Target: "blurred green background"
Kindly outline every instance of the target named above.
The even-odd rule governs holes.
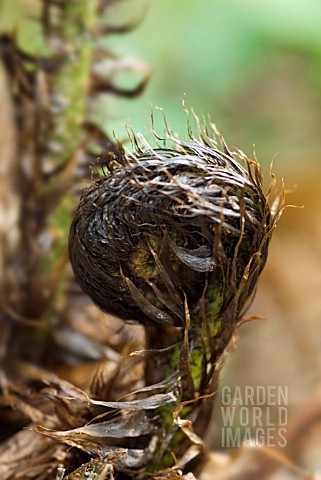
[[[111,98],[102,104],[104,109],[103,118],[121,136],[122,124],[129,119],[135,129],[148,134],[151,104],[163,107],[169,124],[173,130],[184,136],[186,132],[185,115],[181,107],[182,99],[186,93],[186,104],[198,113],[210,114],[212,119],[223,133],[229,145],[239,147],[251,156],[255,145],[258,157],[267,169],[273,155],[278,153],[274,170],[282,175],[290,175],[299,169],[317,166],[320,157],[321,55],[321,0],[175,0],[131,1],[122,2],[120,18],[138,18],[147,10],[137,29],[124,36],[108,39],[109,45],[123,56],[135,56],[147,62],[155,71],[143,95],[132,102]],[[123,73],[116,78],[119,85],[126,86],[133,80]]]
[[[184,138],[186,134],[186,116],[182,107],[182,100],[185,95],[187,107],[194,108],[197,114],[208,114],[222,132],[230,146],[238,146],[251,157],[254,143],[260,161],[267,171],[272,158],[276,153],[275,171],[281,176],[289,177],[319,166],[321,138],[321,0],[211,0],[125,0],[111,3],[106,15],[109,24],[120,25],[137,21],[138,25],[125,35],[108,35],[101,40],[110,49],[111,57],[101,66],[119,88],[130,88],[137,85],[146,71],[152,70],[153,74],[143,94],[134,100],[107,95],[101,97],[97,111],[103,127],[121,138],[126,137],[124,124],[131,123],[134,129],[148,136],[150,129],[151,104],[163,107],[170,127]],[[38,0],[0,0],[1,30],[15,28],[25,48],[45,53],[37,19],[39,4]],[[158,131],[163,132],[162,115],[157,115]],[[120,58],[115,68],[115,56]]]

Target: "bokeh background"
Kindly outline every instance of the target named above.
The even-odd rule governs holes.
[[[278,154],[275,168],[283,174],[318,166],[320,146],[321,58],[321,6],[318,0],[214,0],[155,0],[149,1],[125,1],[119,8],[122,17],[142,19],[141,24],[128,35],[108,40],[116,51],[130,57],[135,55],[150,65],[154,72],[145,92],[138,101],[130,102],[126,99],[110,103],[107,114],[113,116],[114,129],[118,132],[121,122],[129,118],[135,129],[148,132],[151,104],[163,107],[170,126],[183,136],[186,132],[184,112],[180,106],[185,93],[187,106],[192,106],[199,113],[210,114],[212,119],[224,133],[230,145],[237,145],[251,154],[254,143],[261,162],[268,165],[273,155]],[[127,83],[131,81],[126,73],[118,78],[119,83]]]

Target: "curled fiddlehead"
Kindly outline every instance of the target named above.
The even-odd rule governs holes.
[[[221,151],[204,136],[199,140],[193,139],[187,143],[174,139],[174,148],[157,148],[126,155],[121,147],[118,157],[109,158],[110,172],[96,181],[84,192],[72,224],[69,241],[71,262],[78,281],[83,288],[104,311],[115,314],[126,320],[133,319],[143,323],[182,326],[185,322],[184,297],[191,312],[197,311],[202,297],[206,291],[216,289],[222,294],[222,305],[227,306],[236,293],[249,262],[253,263],[250,270],[258,275],[265,264],[271,220],[268,207],[262,191],[257,164],[248,160],[244,169],[228,151]],[[253,277],[245,295],[240,296],[238,312],[241,308],[256,285]]]
[[[128,319],[145,324],[153,348],[165,346],[161,336],[168,336],[163,362],[158,362],[163,372],[148,376],[148,380],[159,381],[177,372],[172,388],[181,407],[166,406],[160,415],[158,452],[182,452],[177,446],[178,425],[186,433],[179,420],[181,413],[194,423],[194,430],[202,434],[209,421],[205,398],[209,398],[216,388],[216,375],[221,355],[228,344],[247,303],[251,297],[267,257],[269,242],[274,223],[262,186],[260,168],[257,162],[249,159],[240,152],[231,153],[222,139],[221,148],[205,127],[200,127],[198,139],[190,132],[189,141],[181,141],[169,131],[166,145],[152,148],[146,143],[142,146],[135,142],[135,153],[126,153],[120,145],[118,155],[107,155],[108,172],[88,187],[82,196],[71,226],[69,241],[70,259],[76,278],[83,289],[103,311]],[[169,466],[170,461],[166,459],[162,466]]]

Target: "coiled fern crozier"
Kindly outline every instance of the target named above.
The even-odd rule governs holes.
[[[161,146],[152,149],[140,135],[142,145],[134,135],[134,152],[126,153],[120,144],[118,153],[106,154],[108,170],[84,191],[70,228],[69,249],[71,263],[77,280],[83,289],[103,311],[128,321],[132,320],[145,326],[147,340],[145,388],[140,392],[147,407],[154,400],[154,408],[145,410],[146,429],[143,436],[139,434],[141,457],[136,450],[137,467],[153,472],[161,469],[182,467],[203,450],[200,439],[208,424],[223,354],[253,293],[259,276],[266,262],[269,242],[274,223],[263,191],[259,164],[240,153],[231,153],[222,139],[221,148],[206,127],[199,126],[198,137],[194,136],[189,127],[190,139],[182,142],[168,130]],[[122,445],[130,459],[131,442],[124,439]],[[124,457],[124,472],[129,467]],[[163,397],[156,397],[162,391]]]

